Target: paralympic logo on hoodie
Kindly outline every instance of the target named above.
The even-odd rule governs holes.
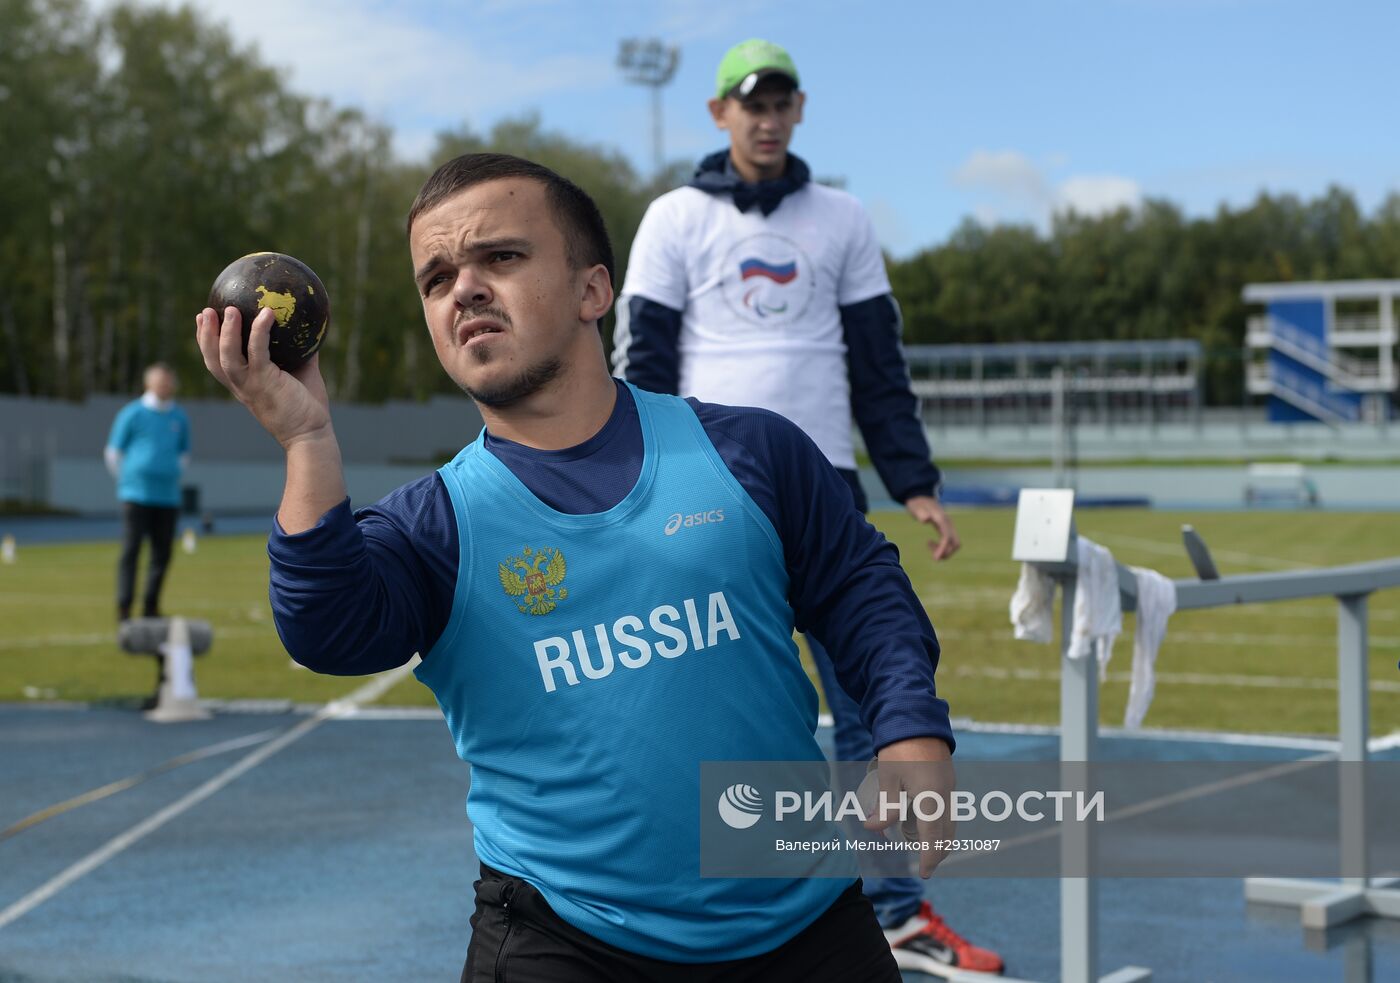
[[[764,278],[779,286],[787,285],[796,279],[798,275],[797,265],[795,261],[779,264],[768,263],[758,258],[747,258],[740,263],[741,281],[747,281],[755,277]],[[762,295],[764,286],[760,283],[746,287],[742,297],[743,306],[753,311],[760,317],[782,314],[788,310],[789,304],[786,299],[771,305],[765,304]]]
[[[770,264],[759,258],[750,258],[740,262],[741,279],[747,280],[753,277],[765,277],[778,284],[787,284],[796,278],[798,274],[796,261],[792,261],[782,264]]]
[[[724,266],[724,293],[732,308],[746,320],[765,325],[783,323],[796,319],[804,312],[812,292],[811,264],[799,246],[785,237],[762,232],[735,243]]]

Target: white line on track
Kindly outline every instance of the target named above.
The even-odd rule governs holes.
[[[1336,634],[1321,636],[1286,634],[1258,634],[1247,632],[1216,632],[1183,630],[1175,633],[1168,632],[1167,638],[1177,641],[1198,644],[1268,646],[1279,647],[1322,649],[1336,651]],[[1371,635],[1368,640],[1370,647],[1376,649],[1400,649],[1400,637]]]
[[[1316,677],[1298,677],[1234,674],[1160,672],[1155,675],[1158,683],[1217,687],[1222,686],[1281,689],[1310,689],[1335,690],[1337,686],[1336,678]],[[958,665],[954,666],[940,666],[940,672],[947,672],[959,677],[1046,682],[1060,680],[1060,671],[1030,667],[1016,667]],[[1369,689],[1374,692],[1400,693],[1400,682],[1385,680],[1371,680]],[[1126,672],[1109,672],[1102,677],[1110,682],[1121,683],[1131,682],[1131,674]]]
[[[18,822],[0,830],[0,840],[6,839],[42,822],[76,808],[96,802],[181,766],[273,739],[279,734],[275,728],[205,746],[174,757],[155,766],[52,805],[28,816]]]
[[[1397,731],[1385,737],[1371,739],[1368,743],[1368,750],[1372,752],[1385,751],[1393,750],[1400,747],[1400,731]]]
[[[113,631],[76,634],[65,634],[0,639],[0,650],[40,648],[61,645],[106,645],[111,646],[116,644],[116,633]],[[237,638],[271,636],[274,632],[270,625],[256,626],[220,628],[218,632],[218,638]]]
[[[22,592],[6,590],[0,593],[0,604],[14,604],[27,606],[60,606],[70,608],[79,604],[101,604],[105,608],[111,599],[110,594],[82,594],[74,592],[50,593]],[[183,609],[230,610],[228,601],[216,599],[212,600],[182,599],[179,606]]]
[[[1166,807],[1192,801],[1224,791],[1253,784],[1286,774],[1316,766],[1334,758],[1332,754],[1320,754],[1299,760],[1272,765],[1255,772],[1203,784],[1153,798],[1108,814],[1102,822],[1109,823],[1156,811]],[[997,851],[1003,851],[1059,837],[1063,834],[1063,827],[1054,827],[1001,842]],[[944,860],[944,864],[974,859],[975,854],[965,853],[951,856]]]
[[[385,707],[358,707],[354,712],[338,719],[352,719],[356,721],[418,720],[427,720],[442,721],[443,712],[438,707],[387,706]]]
[[[959,607],[1007,609],[1015,586],[1004,587],[958,588],[942,591],[932,591],[921,594],[920,599],[936,622],[940,612]],[[1282,618],[1322,620],[1335,617],[1336,605],[1334,601],[1314,602],[1292,601],[1284,604],[1269,604],[1261,603],[1232,606],[1231,610],[1236,617],[1278,619]],[[1377,610],[1373,608],[1368,613],[1371,621],[1400,621],[1400,610]]]
[[[1170,543],[1123,534],[1101,534],[1090,538],[1110,548],[1116,543],[1153,553],[1180,558],[1184,557],[1184,546],[1179,542]],[[1217,560],[1278,569],[1312,569],[1315,564],[1294,560],[1259,555],[1241,551],[1211,549],[1212,556]]]
[[[1216,731],[1152,728],[1132,729],[1105,726],[1099,729],[1100,736],[1112,738],[1127,738],[1175,742],[1192,742],[1254,747],[1263,747],[1335,753],[1339,750],[1339,742],[1335,739],[1287,735],[1252,734]],[[954,733],[963,732],[1055,737],[1061,733],[1059,725],[985,722],[958,718],[952,721]],[[1376,753],[1400,748],[1400,730],[1385,737],[1371,738],[1368,742],[1369,753]]]
[[[1320,652],[1335,652],[1336,634],[1322,635],[1288,634],[1256,634],[1245,632],[1215,632],[1182,630],[1177,632],[1168,631],[1164,643],[1168,648],[1173,643],[1185,643],[1195,645],[1243,646],[1308,649]],[[1012,642],[1009,625],[1006,631],[969,630],[954,628],[936,629],[939,639],[946,642]],[[1371,635],[1368,640],[1369,648],[1379,650],[1400,650],[1400,636]]]
[[[325,721],[354,713],[360,704],[375,700],[409,673],[418,662],[416,657],[405,665],[378,675],[345,697],[327,704],[312,716],[294,726],[279,737],[259,747],[199,787],[120,834],[0,912],[0,930],[13,922],[173,819],[214,794],[279,751],[298,740]]]

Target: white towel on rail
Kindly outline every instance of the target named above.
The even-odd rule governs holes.
[[[1076,589],[1070,643],[1066,654],[1075,660],[1093,654],[1101,669],[1106,666],[1111,656],[1113,643],[1122,630],[1122,613],[1116,565],[1111,552],[1106,548],[1083,537],[1077,537],[1078,563]]]
[[[1053,604],[1055,589],[1055,580],[1032,563],[1023,563],[1017,587],[1010,601],[1009,613],[1015,639],[1046,643],[1053,641]]]
[[[1152,570],[1134,567],[1132,571],[1136,578],[1138,594],[1130,690],[1125,714],[1124,727],[1131,729],[1140,728],[1153,697],[1155,686],[1155,661],[1166,631],[1168,619],[1177,608],[1177,595],[1175,585],[1171,580]]]

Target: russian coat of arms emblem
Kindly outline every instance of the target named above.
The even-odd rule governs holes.
[[[562,552],[555,548],[533,549],[527,545],[520,556],[513,556],[498,565],[499,579],[504,590],[523,614],[544,615],[554,610],[560,600],[567,598],[568,589],[560,586],[566,574],[566,564]]]

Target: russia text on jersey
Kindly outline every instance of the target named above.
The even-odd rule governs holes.
[[[618,665],[628,669],[640,669],[651,663],[653,653],[664,659],[675,659],[691,650],[698,651],[717,645],[724,637],[731,641],[740,640],[740,631],[723,591],[708,595],[703,630],[696,598],[686,598],[680,606],[662,604],[653,609],[645,620],[636,615],[628,614],[615,619],[610,626],[604,623],[572,630],[569,637],[553,636],[535,641],[534,650],[546,692],[556,692],[556,672],[569,687],[581,684],[579,673],[587,680],[602,679],[612,674]],[[614,653],[611,640],[621,647]],[[649,627],[650,634],[637,634]]]

